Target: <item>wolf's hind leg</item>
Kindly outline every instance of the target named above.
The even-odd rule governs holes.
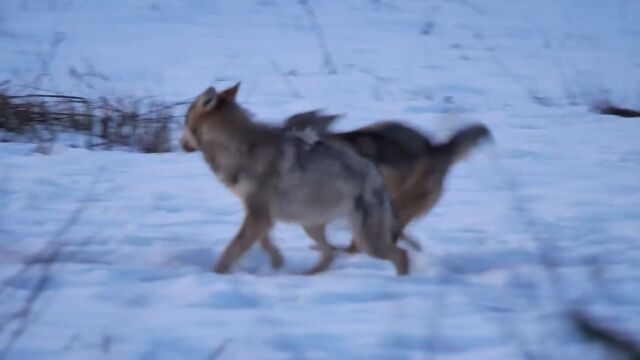
[[[227,273],[235,261],[249,249],[253,243],[267,235],[273,224],[268,213],[261,208],[257,208],[252,206],[248,206],[247,213],[240,229],[232,241],[224,250],[213,270],[215,273]]]
[[[413,250],[418,251],[422,251],[422,247],[419,241],[412,237],[402,232],[399,239],[404,240]],[[352,239],[349,245],[343,248],[339,247],[333,246],[334,250],[342,251],[349,254],[355,254],[361,251],[357,247],[356,239]]]
[[[327,269],[333,261],[334,257],[334,251],[327,241],[325,234],[325,225],[309,226],[304,226],[303,228],[308,235],[316,242],[318,248],[321,252],[321,257],[319,261],[310,269],[305,272],[305,274],[310,275],[318,273],[323,271]]]
[[[370,256],[391,261],[394,265],[398,275],[406,275],[409,271],[409,261],[407,253],[404,249],[398,247],[396,243],[401,234],[397,228],[393,214],[389,209],[384,207],[384,202],[380,201],[367,203],[364,200],[356,198],[354,210],[351,216],[351,223],[354,239],[358,248]]]
[[[260,242],[262,247],[267,253],[269,255],[271,264],[274,269],[280,269],[284,263],[284,259],[279,250],[272,241],[268,235],[266,235],[261,238]]]
[[[352,237],[350,244],[346,247],[339,249],[342,251],[351,254],[355,254],[359,252],[360,252],[355,239],[353,238]]]
[[[397,275],[405,275],[409,273],[409,260],[407,251],[399,247],[394,243],[381,246],[379,245],[382,243],[380,238],[376,238],[372,235],[371,239],[376,239],[373,243],[378,245],[374,246],[364,247],[364,252],[371,256],[381,259],[388,260],[392,262],[396,270]],[[368,239],[361,238],[356,240],[362,242],[368,241]]]
[[[387,254],[386,258],[391,261],[394,265],[396,269],[397,275],[405,275],[409,273],[409,259],[406,251],[394,245],[394,246],[390,248]]]
[[[400,239],[404,240],[407,244],[408,245],[416,251],[422,251],[422,247],[419,241],[413,237],[408,235],[404,232],[400,235],[399,239]]]

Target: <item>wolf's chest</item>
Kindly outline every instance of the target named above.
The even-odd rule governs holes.
[[[210,148],[205,154],[205,159],[214,173],[226,187],[239,197],[244,199],[251,193],[255,191],[256,184],[260,182],[256,175],[261,164],[255,164],[255,159],[247,155],[246,149],[240,148],[226,144],[219,144]]]

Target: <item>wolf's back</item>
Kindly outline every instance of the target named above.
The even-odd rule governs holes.
[[[345,143],[355,150],[358,154],[378,164],[396,164],[416,160],[432,150],[433,146],[428,138],[419,132],[409,127],[397,122],[383,122],[352,131],[343,133],[336,133],[329,136],[336,140]]]
[[[328,139],[347,145],[361,156],[380,165],[403,165],[421,159],[428,158],[444,166],[445,169],[465,157],[480,143],[492,139],[491,133],[485,125],[479,124],[469,126],[458,131],[446,142],[439,144],[433,144],[427,136],[416,130],[399,122],[390,121],[377,123],[352,131],[340,133],[329,133],[328,129],[339,116],[333,115],[323,115],[317,110],[304,113],[297,114],[287,119],[284,126],[285,130],[299,130],[311,129],[321,134]]]

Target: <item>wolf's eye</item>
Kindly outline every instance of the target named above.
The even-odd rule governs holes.
[[[213,98],[214,97],[209,97],[203,102],[203,106],[207,106],[212,102]]]

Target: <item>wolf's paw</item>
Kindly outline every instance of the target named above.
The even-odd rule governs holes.
[[[407,253],[404,249],[396,248],[391,258],[390,259],[394,264],[396,268],[397,275],[400,276],[409,274],[409,258]]]
[[[229,272],[230,268],[231,267],[227,264],[223,262],[219,262],[212,268],[212,272],[219,274],[225,274]]]
[[[284,259],[282,255],[278,253],[277,255],[273,255],[270,260],[271,260],[271,265],[273,269],[277,270],[281,268],[284,264]]]

